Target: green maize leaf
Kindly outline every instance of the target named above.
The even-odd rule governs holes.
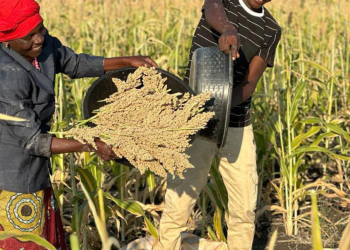
[[[325,83],[319,79],[315,78],[312,78],[312,79],[322,91],[321,91],[317,91],[317,94],[320,95],[321,95],[321,92],[322,92],[323,95],[324,93],[325,98],[329,98],[330,95],[329,90],[329,89]]]
[[[215,232],[213,230],[210,226],[207,226],[208,235],[211,240],[219,242],[217,241],[219,241],[217,237],[216,236]]]
[[[80,250],[80,245],[78,236],[75,234],[70,234],[70,244],[71,250]]]
[[[314,250],[323,250],[321,235],[321,231],[320,226],[318,212],[317,203],[317,199],[316,194],[314,191],[311,195],[312,202],[311,215],[312,226],[311,224],[312,233],[313,249]]]
[[[298,171],[299,167],[302,162],[303,157],[299,157],[293,165],[293,175],[296,176],[297,176]]]
[[[120,208],[124,209],[133,214],[137,216],[145,216],[145,214],[143,210],[140,205],[136,202],[132,201],[127,201],[114,198],[113,196],[108,193],[104,193],[104,195],[106,198],[111,200],[117,204]]]
[[[211,200],[215,202],[215,203],[218,207],[222,208],[225,206],[222,203],[222,202],[219,198],[217,194],[217,192],[214,186],[215,185],[211,183],[207,183],[205,187],[204,186],[204,190],[208,195],[211,199]]]
[[[34,242],[37,244],[50,250],[56,250],[56,248],[45,239],[37,235],[30,233],[23,233],[7,232],[1,231],[0,234],[0,240],[4,240],[10,238],[15,238],[27,240]]]
[[[115,174],[117,177],[117,186],[119,190],[122,190],[126,185],[126,181],[129,175],[129,167],[123,165],[115,162],[112,166],[112,170]]]
[[[328,149],[317,146],[306,146],[304,147],[299,147],[298,149],[294,150],[290,157],[293,157],[297,155],[312,152],[321,152],[326,154],[330,156],[331,157],[338,159],[345,160],[350,160],[350,157],[342,155],[336,154],[329,150]]]
[[[275,130],[274,130],[270,128],[268,128],[269,133],[268,131],[269,141],[275,146],[273,147],[277,147],[276,137],[276,133]]]
[[[335,118],[337,119],[333,119],[330,123],[338,125],[339,124],[347,122],[343,119],[341,118]]]
[[[326,138],[330,138],[338,136],[339,135],[331,132],[326,132],[328,133],[324,133],[320,135],[312,142],[311,146],[316,146]]]
[[[316,117],[310,117],[305,119],[304,119],[300,121],[300,123],[311,124],[319,123],[322,124],[324,123],[324,120],[321,119]]]
[[[73,198],[72,203],[74,203],[78,201],[79,200],[85,200],[86,197],[85,196],[83,191],[77,191],[74,197]],[[90,197],[95,198],[97,195],[97,193],[98,192],[94,191],[89,193]]]
[[[304,92],[306,86],[308,82],[304,81],[303,82],[302,84],[298,84],[296,90],[295,88],[294,94],[291,105],[290,110],[290,121],[293,121],[298,111],[299,102]]]
[[[87,189],[88,193],[91,193],[97,190],[97,185],[96,181],[90,172],[86,169],[80,168],[76,168],[76,170],[78,173],[80,177],[81,181],[86,189]]]
[[[0,120],[13,121],[28,121],[28,120],[21,118],[7,115],[0,113]]]
[[[284,159],[278,159],[279,161],[280,167],[280,171],[288,180],[290,175],[289,171],[288,164],[288,163],[284,157],[283,158]],[[282,158],[282,157],[281,155],[280,158]]]
[[[93,215],[97,230],[100,236],[103,245],[104,244],[108,238],[108,234],[105,222],[102,221],[97,212],[96,207],[89,195],[84,185],[82,185],[82,189],[85,195],[89,205],[90,210],[92,214]]]
[[[154,192],[156,184],[155,183],[155,177],[154,173],[149,170],[147,170],[146,173],[146,179],[149,192],[151,197],[150,197],[151,199],[152,204],[154,201]]]
[[[332,77],[332,74],[328,69],[313,61],[302,59],[297,60],[293,61],[299,63],[299,62],[303,63],[307,63],[311,65],[313,67],[320,70],[330,77]]]
[[[78,231],[78,228],[76,227],[81,227],[83,223],[83,216],[85,209],[89,208],[88,207],[88,203],[85,198],[85,200],[79,206],[75,203],[72,204],[76,204],[74,208],[75,209],[77,209],[77,212],[74,212],[72,216],[71,225],[72,228],[74,232]],[[78,208],[75,207],[78,206]]]
[[[108,193],[104,193],[104,196],[109,199],[116,203],[120,208],[124,209],[129,212],[137,216],[143,216],[145,221],[145,223],[150,233],[156,238],[158,238],[158,235],[157,230],[150,220],[146,217],[145,213],[141,207],[137,202],[128,201],[124,201],[115,198]]]
[[[320,126],[312,126],[307,132],[303,134],[301,134],[294,138],[291,144],[291,149],[292,151],[296,149],[301,143],[304,140],[318,133],[322,127]]]
[[[146,225],[148,230],[155,239],[156,239],[160,238],[158,237],[158,233],[156,228],[150,220],[145,216],[144,215],[145,223]]]
[[[214,225],[214,228],[216,232],[217,237],[219,241],[223,241],[226,242],[226,238],[223,231],[222,224],[222,217],[223,213],[222,209],[217,206],[215,209],[213,221]]]
[[[331,123],[326,123],[325,126],[330,130],[335,133],[339,134],[345,137],[346,139],[346,140],[350,141],[350,135],[339,126],[335,124]]]
[[[155,182],[155,177],[154,173],[148,170],[146,176],[147,174],[147,184],[150,192],[152,192],[154,189],[156,185]]]
[[[213,178],[214,182],[216,185],[218,192],[217,190],[217,194],[221,197],[222,201],[222,205],[223,204],[226,211],[228,211],[228,198],[227,191],[225,187],[222,179],[220,175],[217,167],[213,164],[211,167],[210,173],[212,178]]]
[[[52,131],[57,131],[59,134],[58,130],[59,131],[63,129],[65,129],[69,126],[68,125],[67,121],[60,121],[62,122],[58,122],[54,124],[53,123]]]

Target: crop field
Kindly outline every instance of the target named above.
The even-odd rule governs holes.
[[[274,68],[268,69],[261,79],[253,96],[253,121],[257,148],[259,179],[259,190],[254,249],[261,249],[268,244],[266,239],[270,239],[270,249],[316,249],[345,247],[349,243],[349,236],[350,193],[350,6],[348,0],[274,0],[266,5],[284,31],[277,49]],[[200,17],[203,0],[112,0],[39,0],[44,23],[51,35],[58,37],[63,43],[79,53],[85,53],[107,57],[118,56],[149,55],[158,63],[159,67],[183,78],[187,64],[192,35]],[[52,157],[53,171],[52,180],[64,220],[64,226],[72,249],[113,249],[149,235],[157,236],[157,228],[163,207],[163,199],[166,187],[165,179],[148,172],[142,175],[137,169],[121,165],[115,162],[103,162],[92,153],[56,155]],[[215,241],[225,241],[226,226],[225,221],[225,190],[214,161],[208,183],[201,195],[188,224],[188,230],[194,234]],[[87,90],[96,79],[87,78],[75,80],[57,74],[56,83],[57,110],[53,122],[52,130],[59,137],[63,137],[63,132],[78,121],[83,120],[83,101]]]

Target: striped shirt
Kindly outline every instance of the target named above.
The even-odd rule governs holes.
[[[269,68],[273,67],[276,48],[281,36],[281,28],[264,6],[261,13],[254,12],[247,7],[242,0],[222,0],[224,5],[226,14],[230,22],[237,30],[240,37],[241,47],[239,52],[240,56],[234,63],[234,85],[239,84],[244,78],[250,62],[254,56],[258,56],[265,60]],[[217,46],[220,34],[209,26],[205,20],[204,11],[196,29],[193,38],[189,56],[190,60],[186,72],[184,82],[189,83],[192,54],[197,48]],[[231,109],[230,122],[229,127],[243,127],[251,124],[251,97],[244,102]]]

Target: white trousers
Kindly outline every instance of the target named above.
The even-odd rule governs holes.
[[[153,249],[180,250],[181,240],[180,233],[187,229],[187,222],[199,195],[206,184],[209,171],[214,157],[218,157],[219,163],[219,170],[222,177],[228,193],[228,202],[229,214],[227,242],[229,250],[251,250],[253,240],[255,227],[254,225],[258,179],[256,165],[256,149],[254,141],[253,129],[251,125],[243,128],[229,128],[225,147],[220,149],[214,143],[199,139],[196,139],[193,144],[186,153],[190,155],[190,162],[196,168],[190,169],[184,174],[184,179],[174,178],[170,175],[167,180],[167,189],[165,197],[165,205],[160,224],[160,242],[154,246]]]

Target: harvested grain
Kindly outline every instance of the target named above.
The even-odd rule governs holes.
[[[188,93],[183,94],[179,93],[170,94],[170,90],[165,86],[166,78],[162,78],[155,68],[140,67],[133,73],[128,75],[126,82],[116,78],[112,79],[118,90],[105,100],[107,104],[100,109],[92,122],[97,126],[91,127],[74,128],[68,131],[66,135],[74,138],[82,142],[87,142],[95,147],[94,138],[100,138],[111,147],[117,156],[126,158],[129,162],[143,173],[148,169],[160,176],[165,176],[167,171],[172,174],[182,177],[183,170],[194,167],[188,161],[189,156],[184,153],[189,146],[190,136],[195,134],[198,130],[202,129],[213,116],[214,112],[200,112],[206,101],[210,99],[210,91],[199,95],[193,96]]]

